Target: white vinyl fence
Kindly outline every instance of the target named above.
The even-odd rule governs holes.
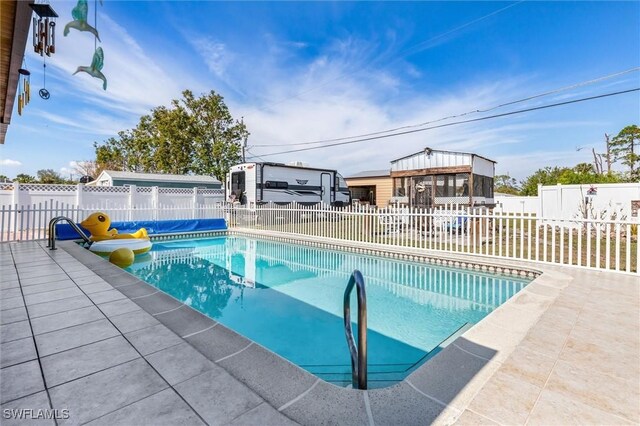
[[[9,184],[0,184],[0,206],[35,206],[47,203],[51,205],[71,205],[80,208],[116,209],[157,208],[161,206],[171,206],[183,208],[209,206],[224,201],[224,189],[185,188],[141,187],[135,185],[125,186],[86,186],[82,184],[72,185],[46,184],[27,184],[11,183]]]
[[[230,210],[228,218],[230,227],[275,231],[293,234],[382,245],[409,247],[420,249],[534,261],[555,264],[638,273],[640,250],[638,243],[638,224],[636,220],[566,219],[549,219],[527,214],[509,214],[482,208],[459,209],[455,206],[430,210],[401,208],[374,209],[361,206],[350,206],[346,208],[335,208],[325,205],[308,206],[286,206],[267,205],[254,208],[237,208]]]

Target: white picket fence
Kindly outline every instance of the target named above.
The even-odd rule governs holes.
[[[428,210],[401,208],[373,209],[362,206],[351,206],[344,208],[335,208],[326,205],[304,206],[287,206],[265,205],[254,208],[234,208],[228,215],[230,227],[234,227],[284,232],[290,234],[361,242],[369,244],[408,247],[427,250],[478,255],[497,258],[504,258],[618,271],[637,274],[639,269],[640,247],[638,243],[638,222],[634,220],[567,219],[550,219],[527,214],[509,214],[482,208],[469,208],[461,209],[451,206]]]

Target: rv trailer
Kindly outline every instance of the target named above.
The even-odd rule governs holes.
[[[350,196],[346,182],[336,170],[322,169],[281,164],[282,163],[257,162],[239,164],[231,167],[227,175],[225,188],[227,200],[249,206],[271,202],[278,204],[298,203],[304,205],[310,205],[324,203],[336,206],[342,206],[350,203]]]

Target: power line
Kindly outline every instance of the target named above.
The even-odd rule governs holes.
[[[558,93],[593,84],[612,78],[630,73],[639,71],[640,67],[636,67],[593,79],[551,90],[538,94],[500,104],[489,108],[471,110],[460,114],[452,115],[429,121],[417,124],[404,126],[375,132],[345,137],[290,144],[263,144],[251,145],[251,147],[269,147],[292,146],[298,146],[320,144],[324,143],[341,141],[383,134],[405,129],[420,127],[435,123],[478,113],[484,113],[508,106],[524,102]]]
[[[445,32],[418,43],[399,53],[397,57],[402,57],[416,53],[423,49],[427,45],[447,36],[453,33],[498,14],[517,5],[526,1],[527,0],[520,0],[497,10],[468,22]],[[281,99],[264,106],[274,106],[298,97],[324,87],[330,83],[346,76],[347,75],[356,73],[361,71],[377,61],[372,61],[350,72],[344,72],[335,77],[325,81],[325,82],[313,88],[303,91],[297,93],[292,96]]]
[[[472,119],[465,120],[417,129],[404,131],[390,134],[359,139],[344,142],[340,142],[313,147],[290,150],[273,153],[262,154],[261,157],[263,157],[313,150],[331,147],[351,144],[403,135],[462,124],[481,121],[539,110],[576,103],[608,97],[634,92],[640,91],[640,87],[622,91],[614,92],[583,98],[551,104],[519,110]]]

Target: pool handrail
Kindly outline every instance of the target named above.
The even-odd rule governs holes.
[[[64,220],[78,233],[85,243],[92,244],[92,242],[89,238],[75,222],[71,219],[67,217],[63,216],[57,216],[50,220],[48,228],[49,228],[48,242],[47,246],[52,250],[56,250],[55,244],[56,238],[56,230],[55,225],[59,222]]]
[[[352,370],[352,384],[353,388],[363,390],[367,389],[367,309],[365,285],[364,278],[359,270],[354,270],[348,282],[344,295],[343,303],[344,325],[346,338],[350,353]],[[358,344],[356,348],[351,325],[350,304],[350,297],[354,286],[357,286],[358,332]]]

